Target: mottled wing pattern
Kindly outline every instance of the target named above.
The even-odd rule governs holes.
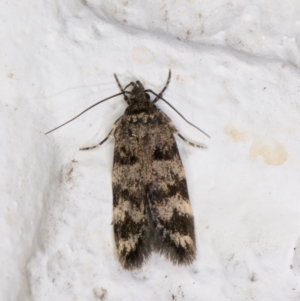
[[[132,121],[130,117],[124,115],[114,134],[115,140],[115,144],[112,185],[113,183],[113,216],[114,232],[117,254],[119,261],[124,268],[129,270],[141,267],[142,263],[147,259],[151,252],[151,247],[149,243],[149,223],[146,212],[147,208],[144,199],[144,190],[142,177],[142,157],[140,151],[138,137],[132,132],[136,130],[131,125]]]
[[[170,119],[165,115],[161,111],[157,110],[155,121],[152,127],[152,132],[147,138],[148,142],[148,146],[151,146],[151,172],[152,176],[146,187],[147,191],[146,194],[149,207],[155,235],[155,239],[153,242],[153,249],[163,254],[175,264],[190,264],[195,259],[196,249],[195,243],[194,222],[190,204],[185,174],[174,136],[176,130],[172,124]]]
[[[152,250],[162,253],[175,264],[190,264],[195,258],[195,241],[193,217],[189,200],[186,180],[184,170],[179,155],[174,135],[175,129],[171,123],[170,119],[153,105],[150,112],[131,115],[124,114],[114,134],[116,142],[113,171],[113,220],[116,245],[119,260],[125,269],[132,269],[140,267],[144,260],[148,258]]]

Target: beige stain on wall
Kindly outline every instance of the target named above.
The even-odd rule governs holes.
[[[263,158],[265,164],[270,165],[277,166],[281,165],[285,163],[288,157],[288,154],[286,150],[282,144],[275,140],[269,141],[263,141],[259,139],[254,139],[249,150],[249,158],[254,161],[256,161],[260,158]]]
[[[224,129],[225,134],[230,137],[233,141],[238,142],[253,140],[249,149],[248,157],[252,160],[256,162],[263,159],[265,164],[274,166],[278,166],[283,164],[287,161],[288,157],[288,153],[283,145],[274,139],[266,139],[264,140],[260,138],[253,138],[253,134],[249,132],[239,129],[232,125],[227,125]]]
[[[175,77],[175,80],[180,83],[188,83],[193,82],[199,77],[195,74],[189,75],[181,75],[177,74]]]
[[[153,62],[155,58],[154,55],[150,49],[145,46],[141,45],[134,47],[131,52],[131,56],[133,59],[134,60],[142,64],[149,64]]]
[[[247,132],[243,131],[238,129],[233,126],[229,125],[227,125],[226,127],[225,125],[224,131],[227,135],[235,141],[237,142],[240,141],[246,141],[248,136]]]

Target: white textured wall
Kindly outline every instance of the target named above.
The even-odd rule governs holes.
[[[221,301],[249,300],[270,301],[298,300],[300,295],[300,138],[300,71],[300,4],[299,0],[279,1],[240,1],[155,0],[151,1],[127,0],[120,1],[72,0],[58,1],[42,0],[30,1],[2,0],[0,4],[0,146],[0,238],[0,301],[147,300],[198,300]],[[182,134],[192,140],[206,143],[210,148],[206,151],[195,149],[177,140],[186,171],[191,201],[195,217],[198,252],[196,262],[190,267],[176,267],[155,253],[140,271],[132,272],[123,271],[116,259],[111,222],[112,210],[111,176],[114,141],[110,139],[98,150],[79,153],[78,148],[95,144],[105,137],[114,122],[127,107],[121,96],[104,103],[63,128],[47,136],[43,133],[64,122],[97,101],[118,92],[112,73],[117,73],[122,84],[138,79],[148,88],[158,91],[163,87],[170,67],[172,71],[172,81],[164,96],[189,120],[210,134],[213,139],[208,139],[188,125],[165,104],[158,104],[172,119]]]

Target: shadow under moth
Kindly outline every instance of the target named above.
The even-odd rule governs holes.
[[[153,251],[162,254],[174,264],[179,265],[189,265],[194,261],[196,254],[195,233],[193,216],[189,198],[185,173],[180,157],[174,136],[175,133],[188,144],[205,149],[204,145],[191,143],[178,132],[169,117],[164,114],[155,104],[160,99],[165,102],[190,124],[177,110],[162,97],[170,81],[171,75],[170,71],[165,87],[158,95],[151,90],[146,90],[140,81],[131,82],[123,89],[116,75],[114,75],[121,92],[98,102],[67,122],[46,133],[47,134],[70,122],[95,106],[115,96],[124,95],[124,99],[128,105],[123,115],[116,121],[107,137],[97,145],[80,149],[87,150],[95,148],[101,145],[112,135],[115,139],[115,145],[112,178],[113,202],[113,225],[116,248],[118,259],[124,269],[133,270],[141,267]],[[155,99],[151,102],[149,93],[155,94]],[[209,137],[206,133],[193,125],[195,127]]]

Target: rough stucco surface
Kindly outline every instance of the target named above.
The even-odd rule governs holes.
[[[298,300],[300,295],[300,158],[299,94],[300,86],[300,1],[199,1],[193,0],[165,1],[73,1],[12,1],[0,2],[0,77],[0,170],[0,233],[2,240],[0,247],[0,299],[9,301],[28,300],[46,301],[105,300],[206,300],[212,301],[257,300]],[[169,107],[162,103],[157,104],[172,120],[181,133],[189,139],[207,144],[209,149],[205,151],[190,147],[178,139],[178,145],[186,171],[191,201],[195,218],[198,254],[195,263],[188,267],[176,267],[155,253],[140,271],[130,272],[122,270],[116,259],[111,222],[112,214],[111,176],[114,142],[111,137],[100,149],[79,153],[78,148],[95,144],[105,137],[126,106],[121,96],[105,102],[59,130],[45,137],[45,132],[66,121],[97,101],[119,92],[112,73],[117,73],[122,84],[139,79],[148,88],[158,91],[164,86],[169,67],[172,71],[172,82],[163,96],[190,121],[209,133],[212,138],[207,138],[187,124]]]

